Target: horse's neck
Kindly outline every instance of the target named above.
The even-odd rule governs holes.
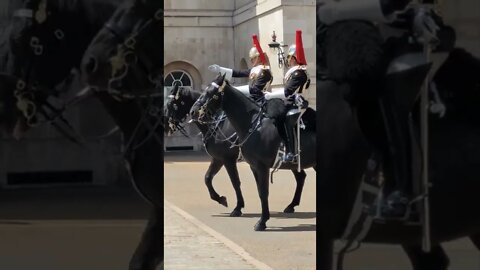
[[[187,103],[188,108],[191,109],[191,108],[201,95],[202,93],[198,91],[192,90],[188,92]]]
[[[197,127],[204,136],[209,132],[209,124],[201,123],[197,121],[193,122],[195,123]]]
[[[222,105],[222,109],[226,112],[227,117],[237,133],[241,137],[248,135],[250,129],[255,116],[256,117],[260,110],[259,106],[257,105],[251,100],[240,92],[229,85],[224,88],[224,93]]]

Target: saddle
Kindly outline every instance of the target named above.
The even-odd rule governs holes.
[[[273,119],[275,123],[279,122],[285,118],[289,111],[295,110],[295,108],[292,109],[290,106],[286,105],[282,100],[278,99],[271,99],[266,102],[264,106],[264,116],[268,118]],[[314,132],[316,131],[316,112],[312,107],[307,107],[301,118],[301,120],[304,126],[302,130]]]

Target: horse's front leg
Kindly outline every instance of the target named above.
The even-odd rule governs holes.
[[[262,208],[262,212],[260,220],[255,224],[254,229],[256,231],[264,231],[266,228],[266,223],[270,218],[268,198],[269,194],[269,167],[261,165],[257,165],[256,167],[251,167],[254,173],[258,191],[261,203]]]
[[[233,217],[238,217],[242,215],[241,209],[245,206],[244,200],[241,189],[241,184],[236,164],[236,160],[235,159],[233,160],[227,160],[224,165],[228,173],[237,197],[237,204],[235,208],[231,213],[230,216]]]
[[[212,160],[207,171],[205,175],[205,186],[206,184],[211,199],[226,207],[228,207],[228,205],[227,198],[223,196],[220,196],[216,191],[213,186],[213,179],[214,177],[219,171],[223,165],[223,162],[217,159],[213,158],[212,159]]]
[[[162,146],[154,140],[150,140],[142,146],[136,149],[133,155],[129,159],[130,170],[133,182],[139,192],[152,206],[152,211],[147,225],[145,229],[140,242],[130,262],[129,270],[154,270],[159,263],[163,260],[163,208],[164,204],[163,183],[162,179],[163,175],[163,155]]]
[[[317,249],[316,253],[317,263],[317,269],[328,270],[333,270],[333,266],[334,246],[334,239],[330,236],[327,235],[323,236],[321,232],[318,232],[317,241]]]
[[[163,209],[159,209],[155,207],[154,208],[150,217],[147,225],[144,231],[140,242],[130,262],[129,266],[129,270],[155,270],[159,263],[163,262]]]

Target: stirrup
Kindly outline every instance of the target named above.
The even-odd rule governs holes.
[[[405,212],[400,216],[385,216],[382,212],[382,206],[386,203],[384,198],[381,197],[384,195],[380,195],[377,199],[377,200],[370,208],[369,213],[373,216],[374,220],[383,221],[383,222],[390,221],[398,221],[403,222],[414,221],[415,216],[412,210],[412,207],[415,202],[417,202],[417,199],[412,200],[408,200],[410,201],[404,205],[405,209]]]
[[[283,157],[282,161],[283,159],[283,162],[295,164],[293,163],[296,163],[298,159],[297,160],[298,154],[290,153],[284,153]],[[292,154],[292,160],[287,160],[286,158],[288,154]]]

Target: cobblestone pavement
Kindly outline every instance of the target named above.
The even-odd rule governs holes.
[[[202,228],[195,224],[173,209],[169,203],[165,203],[164,214],[165,220],[169,220],[165,224],[164,232],[165,260],[164,269],[169,270],[207,270],[211,269],[226,270],[246,270],[269,269],[269,267],[259,267],[255,266],[245,258],[229,247],[222,241],[218,239]]]

